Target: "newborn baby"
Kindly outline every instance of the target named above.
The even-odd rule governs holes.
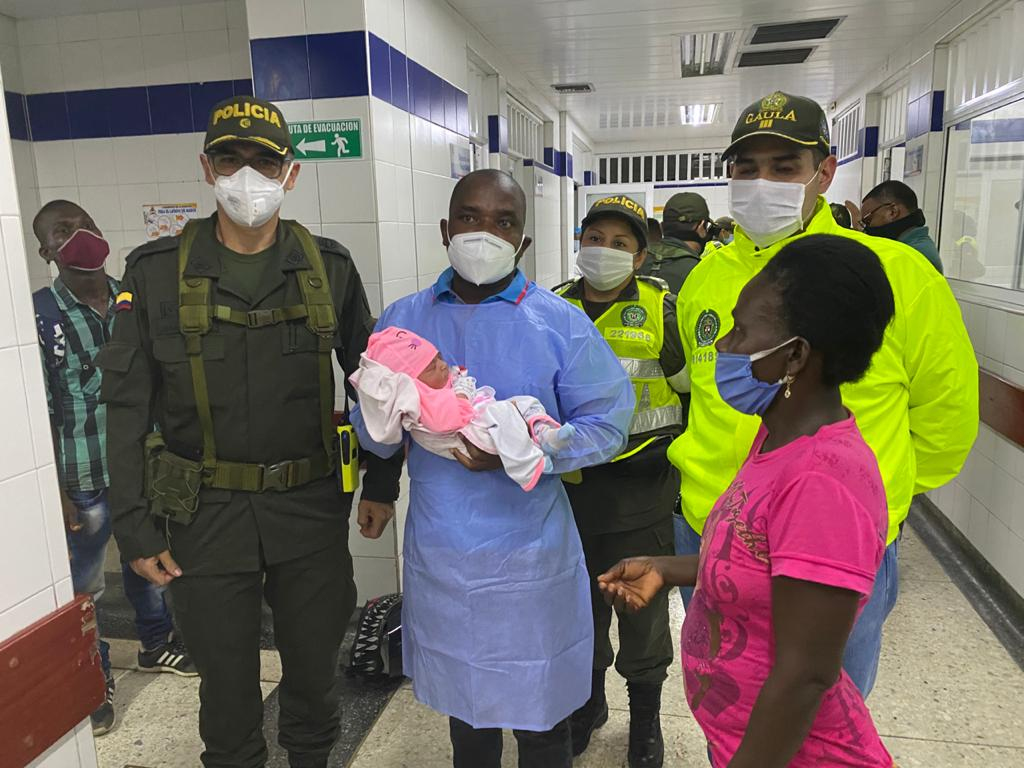
[[[561,425],[547,414],[539,400],[526,395],[497,401],[493,387],[479,387],[465,369],[449,367],[430,342],[405,329],[390,327],[371,335],[358,369],[350,378],[358,393],[360,406],[367,430],[375,442],[386,444],[400,443],[405,429],[422,448],[454,461],[453,451],[464,447],[460,435],[482,451],[499,456],[506,474],[526,491],[532,490],[544,472],[553,469],[550,457],[568,445],[575,432],[573,425]]]

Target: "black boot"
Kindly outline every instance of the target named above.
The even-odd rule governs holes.
[[[662,768],[664,759],[664,745],[660,722],[660,709],[662,684],[640,683],[626,682],[629,696],[630,718],[628,761],[629,768]]]
[[[573,756],[577,757],[585,751],[589,745],[593,732],[602,726],[607,722],[609,713],[605,692],[605,670],[592,670],[592,692],[589,700],[579,709],[570,716]]]

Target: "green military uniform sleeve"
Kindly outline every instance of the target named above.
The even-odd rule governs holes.
[[[335,351],[338,362],[345,375],[344,385],[350,399],[356,400],[355,391],[347,378],[358,369],[360,357],[365,350],[375,324],[360,276],[347,250],[335,242],[321,238],[317,239],[323,251],[343,254],[341,264],[335,278],[334,291],[339,327],[339,345]],[[399,451],[389,459],[383,459],[365,450],[362,455],[366,463],[366,473],[363,479],[361,499],[385,503],[394,502],[399,496],[399,484],[405,452]]]
[[[676,311],[677,296],[670,293],[665,295],[663,308],[664,318],[664,337],[659,361],[666,378],[673,379],[684,370],[686,364]]]
[[[922,493],[942,485],[958,474],[977,436],[979,419],[978,364],[957,303],[945,280],[937,275],[921,291],[907,309],[906,369],[909,379],[909,422],[917,469],[914,493]]]
[[[107,449],[110,479],[110,502],[113,532],[123,558],[129,561],[144,557],[152,557],[167,549],[167,543],[150,514],[144,490],[144,440],[154,427],[153,405],[156,389],[156,366],[151,355],[151,346],[143,308],[145,304],[144,276],[138,258],[131,258],[121,288],[122,294],[130,292],[132,299],[129,306],[119,311],[115,320],[110,342],[100,351],[97,361],[103,372],[101,399],[107,406]]]

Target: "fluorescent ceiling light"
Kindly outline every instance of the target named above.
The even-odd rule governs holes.
[[[683,35],[680,37],[681,53],[681,77],[688,77],[723,74],[735,34],[731,32],[707,32]]]
[[[714,123],[717,119],[722,104],[714,103],[716,104],[700,104],[684,105],[680,106],[680,118],[683,125],[706,125]]]

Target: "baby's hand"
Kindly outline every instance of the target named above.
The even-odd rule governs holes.
[[[542,430],[538,436],[539,445],[544,453],[548,455],[556,455],[567,447],[576,433],[575,427],[569,423],[557,428],[545,425],[547,428]]]

